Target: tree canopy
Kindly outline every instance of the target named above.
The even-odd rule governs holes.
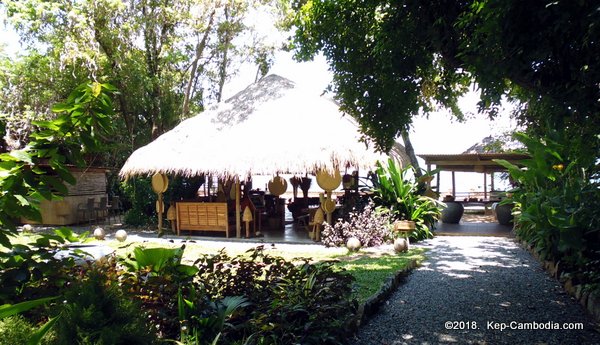
[[[88,79],[111,83],[119,91],[115,96],[116,111],[113,120],[119,138],[107,138],[107,147],[111,148],[102,161],[120,165],[128,153],[176,125],[181,119],[202,111],[206,104],[219,101],[223,93],[223,85],[234,75],[241,62],[255,63],[264,74],[268,70],[270,57],[274,49],[245,22],[256,6],[271,6],[267,0],[228,0],[218,1],[196,0],[147,0],[125,1],[120,0],[50,1],[31,0],[17,1],[6,0],[1,5],[11,25],[15,28],[26,50],[16,59],[4,58],[0,64],[0,112],[7,121],[7,126],[15,145],[32,131],[31,120],[53,117],[48,105],[63,99],[79,84]]]
[[[436,0],[426,2],[411,0],[396,1],[362,0],[292,0],[288,25],[296,28],[291,44],[299,59],[310,59],[320,51],[325,55],[333,72],[333,88],[343,108],[358,119],[365,133],[375,139],[378,149],[387,149],[398,135],[410,126],[412,117],[420,111],[427,112],[438,106],[448,107],[456,116],[462,116],[456,100],[474,83],[481,92],[480,110],[493,118],[504,96],[521,104],[514,115],[531,130],[540,133],[549,128],[561,127],[580,136],[594,137],[597,133],[600,105],[600,67],[597,57],[600,52],[600,12],[598,4],[592,1],[475,0],[468,1]]]

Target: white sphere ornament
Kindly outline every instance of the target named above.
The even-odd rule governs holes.
[[[32,232],[33,228],[32,225],[28,224],[24,224],[26,225],[23,225],[22,230],[24,233],[28,233]]]
[[[123,242],[127,239],[127,235],[126,231],[121,229],[122,230],[118,230],[115,234],[115,237],[118,241]]]
[[[94,230],[93,235],[97,240],[104,240],[105,238],[105,232],[103,228],[99,227],[98,227]]]
[[[409,243],[407,239],[405,238],[397,238],[394,242],[394,250],[396,253],[400,253],[408,251]]]
[[[361,243],[359,239],[355,237],[352,237],[348,239],[346,243],[346,247],[351,251],[358,251],[361,247]]]

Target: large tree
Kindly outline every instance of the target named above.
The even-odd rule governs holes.
[[[182,119],[203,110],[207,103],[215,102],[221,98],[223,85],[235,72],[237,63],[255,58],[252,54],[259,51],[235,39],[243,35],[249,35],[254,29],[243,24],[254,6],[269,5],[267,0],[138,0],[132,1],[116,0],[52,1],[30,0],[15,1],[7,0],[2,5],[10,22],[19,34],[26,49],[21,59],[11,65],[11,70],[0,76],[5,81],[2,93],[9,101],[0,105],[0,112],[17,118],[29,110],[35,117],[51,115],[47,105],[65,97],[72,88],[87,78],[110,81],[120,91],[116,96],[116,126],[121,128],[121,137],[115,144],[121,155],[146,143],[172,127]],[[121,163],[122,158],[106,160]]]
[[[475,82],[481,93],[480,110],[493,117],[504,96],[522,102],[516,114],[523,124],[542,133],[549,127],[565,127],[580,136],[596,136],[600,117],[600,66],[597,58],[600,52],[600,10],[596,1],[485,0],[434,0],[425,2],[414,0],[291,0],[289,25],[297,27],[291,43],[300,59],[310,59],[320,51],[327,57],[334,75],[333,88],[343,108],[358,119],[365,134],[375,139],[378,148],[387,150],[396,137],[408,130],[413,116],[420,111],[427,112],[437,105],[448,107],[458,116],[462,115],[456,105],[457,98]]]

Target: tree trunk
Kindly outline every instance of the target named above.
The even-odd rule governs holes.
[[[231,28],[227,27],[224,31],[222,39],[223,45],[223,56],[219,70],[219,80],[217,98],[217,102],[220,102],[222,98],[222,94],[227,75],[228,57],[228,52],[230,48],[230,44],[232,39]],[[225,21],[229,26],[229,5],[226,5],[224,9]]]
[[[190,102],[192,95],[192,87],[197,74],[199,65],[199,61],[204,53],[204,50],[207,44],[209,33],[211,32],[214,20],[215,10],[210,13],[209,22],[202,38],[200,42],[196,45],[195,56],[194,60],[192,64],[191,69],[184,96],[184,100],[182,112],[183,117],[187,117],[189,114]]]
[[[407,129],[402,129],[401,134],[404,144],[406,153],[408,156],[410,160],[411,164],[414,168],[415,172],[415,177],[417,178],[421,176],[422,176],[422,174],[417,157],[416,156],[411,141],[409,137],[409,134]]]

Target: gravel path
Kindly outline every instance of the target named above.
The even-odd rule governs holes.
[[[351,344],[502,344],[600,344],[600,335],[598,327],[575,300],[566,294],[558,282],[547,275],[536,260],[511,239],[486,237],[444,237],[440,236],[423,244],[428,248],[428,259],[421,267],[414,271],[372,319],[360,329]],[[542,329],[509,329],[512,327],[547,327],[561,326],[565,323],[580,323],[584,330]],[[454,322],[453,329],[446,329],[446,322]],[[508,329],[500,330],[505,325]]]

